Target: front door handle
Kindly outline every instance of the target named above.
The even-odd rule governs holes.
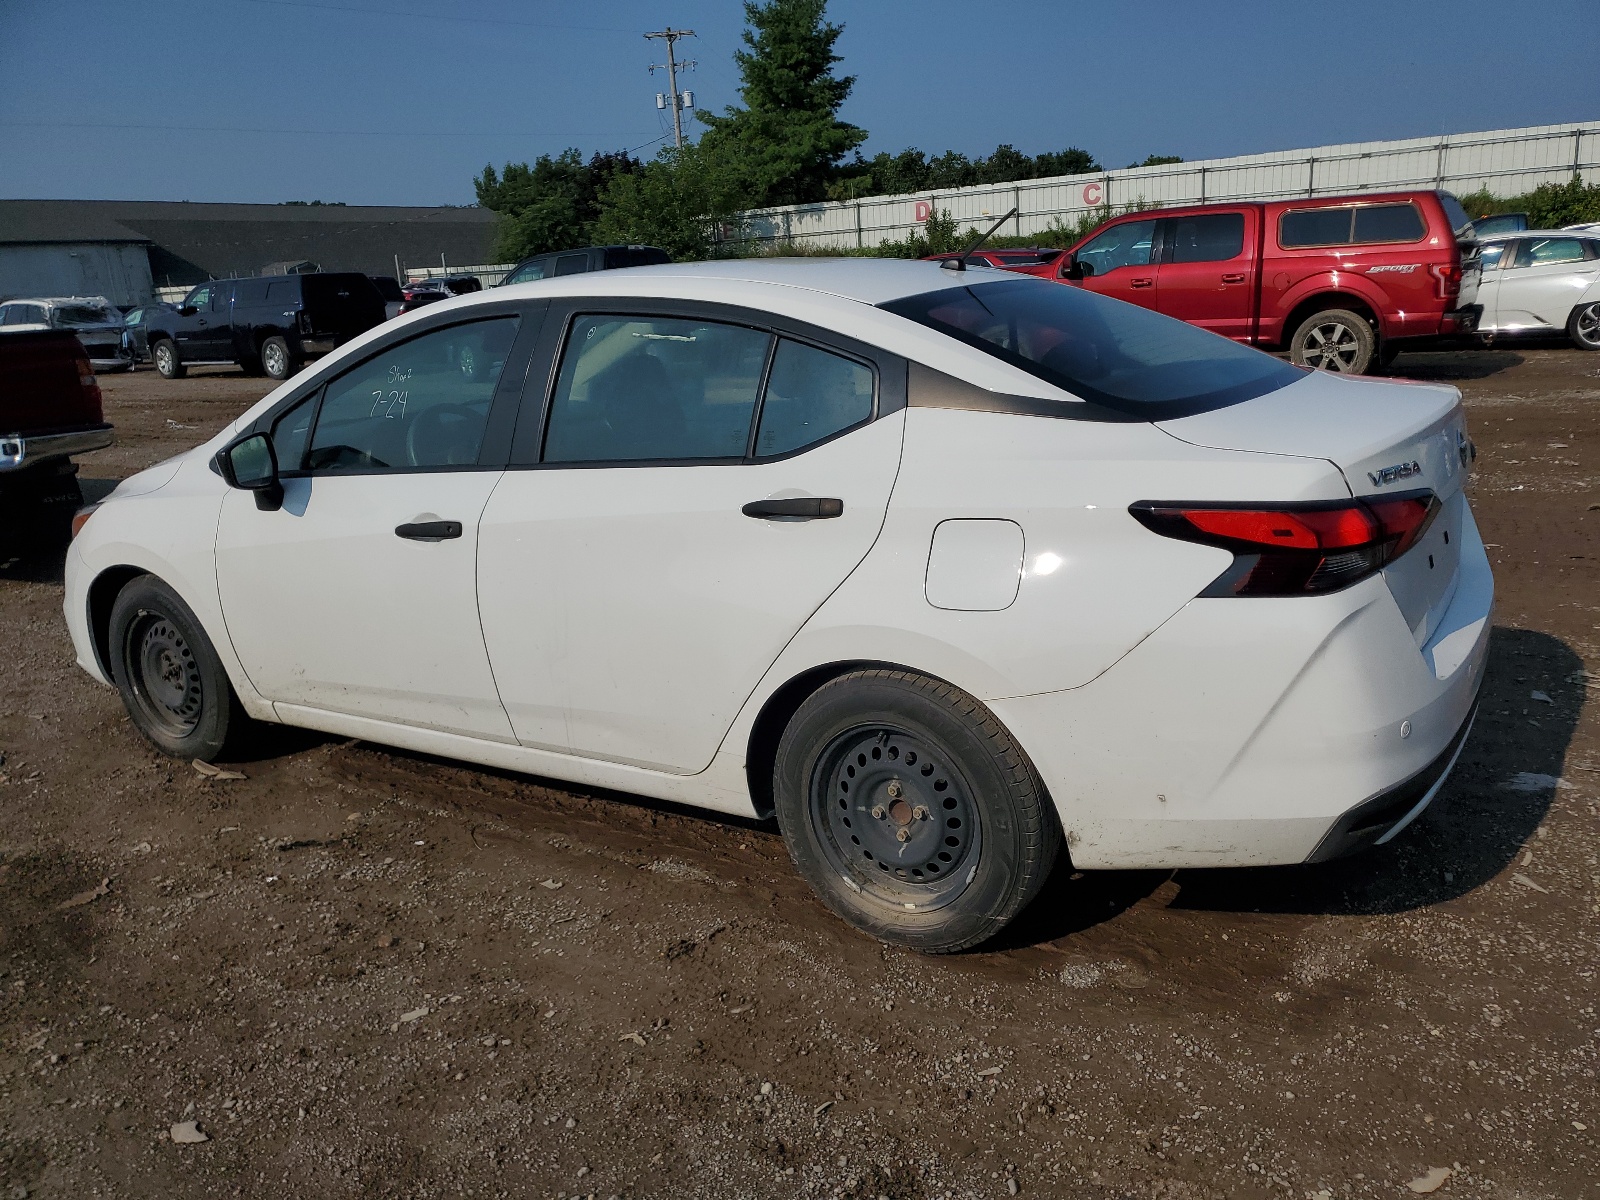
[[[1147,278],[1135,278],[1130,281],[1131,288],[1146,288],[1152,286],[1154,279],[1146,277]]]
[[[1221,275],[1221,280],[1223,284],[1245,282],[1247,276],[1243,273],[1229,273]]]
[[[463,525],[457,521],[436,520],[401,524],[395,528],[395,534],[403,539],[434,542],[460,538],[463,532]]]
[[[797,518],[802,519],[823,519],[840,517],[843,511],[842,500],[837,498],[817,497],[793,497],[749,502],[743,505],[741,511],[745,516],[763,519]]]

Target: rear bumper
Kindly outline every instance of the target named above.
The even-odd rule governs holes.
[[[1458,334],[1470,334],[1477,329],[1481,313],[1481,306],[1471,305],[1445,313],[1441,319],[1440,330],[1441,335]]]
[[[301,353],[308,356],[325,354],[333,351],[339,343],[336,337],[329,336],[327,337],[303,337],[299,339]]]
[[[1329,596],[1271,599],[1197,599],[1091,684],[1067,691],[989,701],[989,706],[1029,753],[1057,805],[1074,864],[1081,868],[1233,867],[1300,863],[1358,849],[1396,832],[1442,782],[1469,729],[1488,653],[1494,581],[1471,516],[1463,523],[1460,574],[1453,598],[1428,641],[1420,647],[1384,580],[1376,576]]]
[[[0,474],[21,470],[49,459],[62,458],[108,447],[114,443],[113,425],[104,424],[94,427],[37,435],[16,434],[0,436]]]

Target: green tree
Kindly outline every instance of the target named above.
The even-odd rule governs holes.
[[[1184,159],[1180,156],[1168,155],[1149,155],[1142,162],[1129,163],[1129,169],[1183,163]]]
[[[594,154],[586,163],[577,149],[571,148],[555,156],[541,155],[531,167],[526,163],[508,164],[498,174],[490,164],[474,182],[479,205],[500,214],[496,252],[502,261],[515,261],[535,254],[592,244],[594,226],[600,214],[600,196],[614,178],[639,171],[641,163],[624,152]]]
[[[601,212],[594,228],[594,240],[605,243],[642,243],[664,248],[677,260],[704,259],[713,253],[725,227],[735,225],[740,211],[754,206],[750,200],[756,186],[749,163],[738,154],[738,145],[686,143],[681,149],[666,148],[639,170],[614,174],[601,196]]]
[[[1034,161],[1035,169],[1033,178],[1045,178],[1067,175],[1086,174],[1103,170],[1101,164],[1088,152],[1075,147],[1069,147],[1062,151],[1039,154]]]
[[[856,82],[853,76],[835,77],[831,70],[840,60],[833,48],[844,27],[824,22],[826,0],[768,0],[764,5],[745,0],[745,49],[735,53],[743,82],[740,92],[744,107],[729,106],[721,116],[702,112],[699,119],[709,128],[700,141],[724,163],[736,158],[744,164],[738,173],[752,185],[754,206],[821,201],[840,161],[867,138],[866,131],[838,119],[838,112]]]

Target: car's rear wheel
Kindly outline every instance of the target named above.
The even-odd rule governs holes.
[[[276,380],[288,379],[293,370],[292,357],[286,340],[280,336],[273,336],[266,339],[261,345],[260,354],[262,368],[267,376]]]
[[[171,588],[154,576],[144,575],[129,582],[115,599],[110,619],[109,642],[111,673],[133,723],[158,749],[181,758],[209,760],[221,754],[231,735],[236,736],[248,722],[214,648],[194,613]]]
[[[1292,336],[1290,348],[1292,361],[1297,364],[1341,373],[1364,374],[1373,362],[1375,345],[1373,330],[1363,316],[1348,310],[1326,310],[1314,314],[1303,321]]]
[[[993,937],[1034,898],[1051,871],[1061,843],[1060,825],[1040,780],[1022,749],[979,701],[950,684],[904,671],[862,670],[831,680],[805,701],[784,731],[774,765],[774,795],[779,823],[796,867],[830,907],[847,921],[878,939],[928,952],[954,952]]]
[[[186,373],[186,367],[179,358],[175,345],[170,339],[162,338],[151,343],[151,356],[158,373],[165,378],[170,379],[183,378]]]
[[[1600,302],[1592,302],[1575,307],[1569,318],[1567,331],[1575,346],[1581,349],[1591,351],[1600,351]]]

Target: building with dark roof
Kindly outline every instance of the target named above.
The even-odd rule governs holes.
[[[0,200],[0,300],[21,296],[103,295],[123,307],[150,302],[155,287],[186,286],[217,278],[257,275],[270,263],[309,260],[330,271],[349,270],[392,275],[401,266],[438,263],[474,265],[490,262],[495,238],[495,213],[480,208],[237,204],[168,202],[51,200]]]

